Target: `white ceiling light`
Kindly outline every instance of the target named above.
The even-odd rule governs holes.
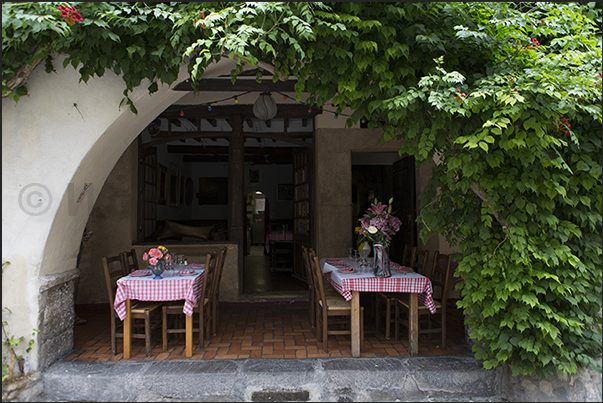
[[[265,92],[260,94],[258,98],[255,102],[253,106],[253,112],[255,116],[259,119],[264,121],[269,120],[275,117],[277,112],[277,105],[275,101],[269,92]]]

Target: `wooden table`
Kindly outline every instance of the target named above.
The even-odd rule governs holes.
[[[419,301],[429,309],[432,314],[436,312],[432,294],[432,288],[430,280],[426,277],[417,273],[407,273],[392,271],[392,277],[386,278],[378,278],[371,273],[363,273],[357,262],[346,258],[338,258],[330,259],[322,258],[319,263],[324,277],[346,300],[351,301],[352,314],[351,319],[351,352],[353,357],[360,357],[360,292],[393,292],[408,293],[410,302],[409,326],[408,334],[411,356],[418,356],[418,305]],[[356,269],[358,273],[342,273],[338,271],[338,261]]]
[[[150,301],[167,301],[184,300],[185,328],[185,341],[186,357],[191,357],[193,349],[193,308],[196,304],[200,296],[203,280],[203,268],[197,268],[194,275],[181,276],[175,271],[167,271],[162,274],[163,279],[154,281],[153,276],[136,277],[131,275],[120,278],[117,282],[117,289],[114,304],[114,308],[119,317],[123,322],[124,335],[123,339],[124,347],[124,358],[131,359],[131,332],[132,328],[131,319],[131,300]]]

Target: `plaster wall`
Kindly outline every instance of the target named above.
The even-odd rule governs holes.
[[[10,333],[16,337],[27,337],[44,323],[55,323],[41,320],[41,295],[46,284],[72,281],[70,272],[74,270],[82,232],[105,180],[120,157],[136,136],[164,109],[178,100],[183,94],[162,85],[156,93],[149,95],[144,82],[129,95],[138,109],[138,115],[125,108],[118,108],[123,96],[124,85],[122,79],[108,70],[101,78],[92,78],[86,83],[80,82],[78,72],[70,66],[62,68],[62,56],[55,56],[56,72],[49,74],[40,66],[33,71],[28,80],[29,96],[21,97],[18,103],[6,98],[2,98],[2,259],[11,263],[3,269],[2,294],[2,306],[10,308],[13,313],[2,318],[10,323]],[[40,368],[40,350],[45,341],[39,336],[50,333],[40,329],[25,365],[26,372]],[[206,76],[215,76],[229,71],[233,64],[228,58],[206,70]],[[61,321],[67,333],[72,326],[72,321]],[[57,310],[73,310],[73,305],[56,306]],[[17,353],[25,354],[26,342],[17,348]],[[186,67],[182,67],[180,79],[187,77]]]
[[[315,219],[315,237],[316,249],[318,256],[347,256],[349,248],[353,241],[349,221],[353,214],[352,193],[352,152],[397,152],[401,147],[402,141],[389,141],[384,144],[379,144],[378,140],[381,136],[381,132],[358,128],[346,129],[335,127],[334,119],[330,120],[322,117],[324,125],[317,125],[315,152],[315,181],[316,189],[314,209]],[[416,182],[417,198],[426,185],[431,173],[431,164],[426,164],[416,169]],[[440,240],[435,237],[424,244],[419,243],[420,247],[434,251],[439,248]]]

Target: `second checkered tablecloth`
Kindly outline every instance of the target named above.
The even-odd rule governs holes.
[[[320,266],[326,280],[347,300],[351,300],[352,296],[352,291],[367,292],[415,293],[417,292],[418,302],[427,307],[434,314],[436,310],[432,296],[433,292],[430,280],[428,278],[417,273],[403,273],[393,272],[391,277],[387,278],[380,278],[369,273],[359,274],[338,272],[338,267],[332,265],[325,259],[321,259]],[[350,266],[355,267],[355,262],[348,262]],[[347,262],[346,258],[340,259]]]

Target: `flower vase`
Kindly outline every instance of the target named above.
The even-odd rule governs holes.
[[[374,275],[377,277],[384,278],[391,277],[390,262],[388,250],[388,247],[384,245],[376,242],[373,246],[374,257],[373,268]]]
[[[151,266],[150,271],[151,269],[151,273],[155,275],[153,279],[163,279],[161,276],[165,269],[165,263],[163,260],[159,260],[156,264]]]

